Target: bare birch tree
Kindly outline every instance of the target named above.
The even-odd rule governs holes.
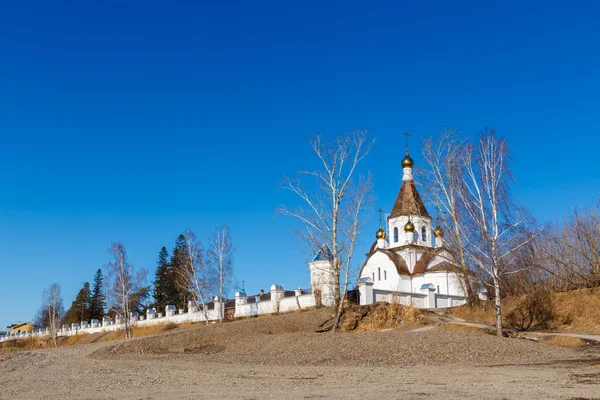
[[[465,250],[465,245],[461,231],[462,224],[461,205],[459,194],[462,184],[462,176],[467,138],[459,137],[453,129],[442,132],[437,142],[430,138],[425,140],[422,153],[427,166],[423,172],[425,193],[429,202],[442,212],[441,219],[445,229],[445,239],[456,255],[460,268],[462,278],[460,282],[470,307],[476,299],[473,289],[473,283],[469,272]]]
[[[61,293],[61,288],[58,283],[54,283],[44,290],[42,296],[42,312],[44,313],[43,318],[51,336],[55,347],[58,347],[57,341],[58,333],[64,313],[63,301]]]
[[[125,247],[121,242],[114,242],[108,250],[112,259],[107,265],[108,276],[110,280],[109,293],[113,301],[113,309],[117,315],[119,315],[124,324],[125,330],[125,336],[127,339],[131,338],[131,330],[132,322],[131,317],[133,296],[140,290],[146,277],[146,271],[142,269],[136,271],[131,263],[129,263]]]
[[[479,270],[491,279],[494,290],[497,335],[502,337],[501,280],[505,275],[520,271],[513,264],[517,256],[517,252],[534,238],[535,233],[525,228],[530,216],[512,201],[509,191],[508,183],[512,176],[508,164],[509,153],[506,141],[497,137],[494,132],[485,131],[479,137],[476,148],[468,145],[465,149],[465,158],[461,189],[457,192],[464,209],[464,216],[459,227],[462,239],[465,243],[464,249],[469,261]]]
[[[330,249],[332,269],[332,291],[335,302],[334,320],[332,331],[336,332],[342,312],[348,286],[350,270],[353,264],[353,254],[358,234],[362,224],[361,215],[372,186],[370,176],[358,177],[358,167],[371,150],[374,140],[364,131],[356,131],[349,135],[343,135],[330,143],[323,143],[322,138],[317,135],[310,139],[309,143],[319,162],[320,168],[314,171],[302,170],[295,176],[285,178],[282,184],[283,188],[295,194],[301,199],[303,206],[296,209],[282,208],[281,214],[298,218],[304,226],[304,231],[297,233],[308,242],[314,252],[319,252],[325,245]],[[314,179],[307,188],[303,183],[306,178]]]
[[[215,284],[215,280],[204,260],[203,253],[203,248],[201,242],[196,237],[195,232],[188,230],[184,232],[186,258],[181,272],[184,276],[182,282],[185,282],[187,287],[183,288],[189,291],[193,297],[193,301],[197,303],[200,302],[202,311],[205,318],[205,321],[208,325],[208,312],[206,302],[214,288]]]
[[[209,248],[207,252],[209,266],[213,270],[215,275],[218,295],[222,309],[220,311],[220,320],[223,321],[224,307],[225,305],[223,301],[224,297],[233,276],[233,250],[229,226],[223,224],[214,231],[209,240]]]

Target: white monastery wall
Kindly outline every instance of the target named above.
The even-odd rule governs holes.
[[[282,285],[272,285],[271,300],[257,301],[248,304],[245,293],[236,293],[235,317],[249,317],[258,315],[288,312],[315,306],[315,300],[312,293],[302,293],[302,289],[296,289],[294,295],[286,297]],[[223,302],[214,301],[214,308],[207,310],[205,314],[193,301],[188,304],[188,310],[175,310],[175,306],[167,306],[164,313],[158,313],[154,310],[148,310],[145,315],[138,315],[132,312],[132,319],[131,323],[133,327],[139,327],[163,324],[178,324],[194,322],[216,321],[220,319]],[[70,327],[66,326],[59,330],[58,336],[72,336],[80,334],[90,334],[114,331],[124,329],[124,324],[120,322],[118,317],[116,321],[106,318],[101,322],[74,324]],[[0,337],[0,342],[5,340],[35,336],[46,336],[50,332],[46,329],[16,335]]]

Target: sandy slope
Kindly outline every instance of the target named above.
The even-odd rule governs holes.
[[[568,350],[517,339],[504,339],[468,332],[444,332],[437,328],[415,332],[413,327],[378,333],[357,333],[330,335],[312,333],[325,314],[319,311],[276,317],[267,317],[218,325],[205,326],[124,342],[98,343],[23,353],[0,353],[0,398],[62,399],[75,397],[87,399],[232,398],[246,399],[299,398],[425,398],[435,394],[447,398],[597,398],[600,394],[600,353],[592,349],[581,351]]]

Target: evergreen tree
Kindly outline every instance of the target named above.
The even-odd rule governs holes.
[[[89,306],[91,301],[91,297],[90,288],[89,282],[85,282],[83,286],[78,293],[70,308],[67,312],[65,316],[65,323],[69,325],[73,323],[79,323],[83,321],[90,321],[90,310]]]
[[[101,269],[98,269],[95,275],[93,287],[91,295],[91,299],[89,307],[90,311],[90,319],[96,319],[101,321],[105,314],[106,306],[106,297],[103,290],[103,275]]]
[[[186,274],[186,266],[188,258],[186,250],[186,240],[184,235],[180,234],[176,240],[175,247],[172,254],[171,261],[171,274],[177,294],[176,303],[177,308],[187,308],[187,301],[190,299],[189,284],[186,277],[190,274]]]
[[[129,308],[132,312],[136,312],[139,314],[143,314],[148,307],[147,301],[150,297],[151,294],[149,285],[144,287],[141,287],[138,291],[134,292],[131,296]]]
[[[166,247],[162,247],[157,263],[158,265],[155,275],[153,295],[154,301],[154,305],[158,312],[164,312],[166,305],[175,305],[178,301],[178,294],[173,279],[173,275],[171,269],[171,265],[169,261],[169,255]]]

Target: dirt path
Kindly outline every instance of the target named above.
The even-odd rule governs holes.
[[[483,329],[496,330],[496,326],[492,325],[475,322],[467,321],[463,319],[459,318],[447,313],[436,312],[445,323],[457,325],[468,326]],[[595,341],[600,343],[600,335],[593,335],[572,333],[554,332],[526,331],[522,331],[522,332],[510,329],[505,329],[503,330],[522,334],[545,335],[572,337],[583,339]]]

